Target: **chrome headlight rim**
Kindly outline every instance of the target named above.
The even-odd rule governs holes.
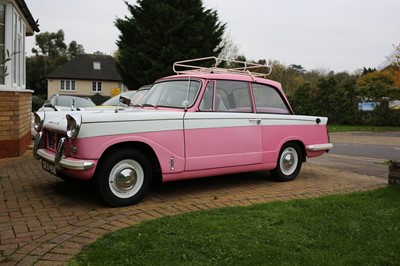
[[[77,136],[79,132],[81,125],[81,115],[77,114],[68,114],[66,115],[67,123],[67,129],[66,133],[68,138],[71,139],[75,139]]]
[[[34,130],[39,133],[42,130],[45,118],[45,113],[43,112],[34,112]]]

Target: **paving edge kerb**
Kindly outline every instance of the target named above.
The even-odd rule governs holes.
[[[265,173],[255,173],[198,180],[193,180],[164,184],[152,190],[146,198],[138,205],[121,208],[107,208],[100,203],[89,188],[61,181],[42,170],[39,162],[34,159],[29,150],[23,157],[0,160],[0,265],[66,265],[73,256],[81,251],[83,247],[106,233],[148,220],[193,211],[232,206],[246,206],[254,204],[282,200],[299,199],[370,190],[387,186],[387,179],[367,176],[310,164],[305,164],[298,178],[291,182],[281,183],[272,181]]]

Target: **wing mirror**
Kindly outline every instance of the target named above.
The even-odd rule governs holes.
[[[119,99],[120,103],[124,104],[128,106],[129,106],[131,102],[131,98],[127,97],[128,96],[121,95]]]

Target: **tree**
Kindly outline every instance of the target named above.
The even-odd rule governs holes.
[[[238,45],[234,43],[230,35],[229,34],[225,34],[222,41],[220,45],[223,47],[222,51],[221,52],[218,56],[221,58],[230,60],[234,60],[238,57],[239,49]]]
[[[85,51],[82,45],[77,43],[76,41],[71,41],[69,45],[68,46],[67,54],[69,59],[72,59],[81,54],[85,53]]]
[[[400,68],[400,44],[396,45],[393,45],[394,50],[392,51],[390,55],[386,57],[385,67],[386,66],[395,66],[399,68]]]
[[[46,56],[50,58],[54,58],[62,56],[67,57],[69,60],[80,54],[84,53],[85,51],[82,45],[77,43],[75,40],[71,41],[68,46],[66,45],[64,31],[60,29],[56,32],[46,32],[35,35],[35,43],[39,48],[32,48],[32,52],[37,56],[41,55]]]
[[[374,71],[362,76],[357,80],[357,84],[359,87],[361,95],[367,100],[376,101],[380,102],[386,98],[391,97],[391,91],[393,88],[395,80],[394,76],[388,71]]]
[[[292,107],[295,113],[299,115],[314,115],[314,105],[313,101],[312,89],[310,85],[310,83],[303,83],[294,93],[289,99]]]
[[[28,56],[30,57],[26,57],[26,87],[29,89],[34,90],[36,95],[47,95],[47,88],[46,83],[47,83],[45,78],[44,71],[45,61],[44,56]]]
[[[304,74],[304,78],[305,82],[310,84],[311,88],[316,88],[318,84],[321,77],[326,76],[326,73],[321,69],[314,69],[309,71],[308,71]]]
[[[376,68],[368,68],[364,67],[362,71],[362,75],[366,75],[373,72],[377,71]]]
[[[395,52],[395,58],[396,58],[395,62],[398,67],[400,67],[400,44],[396,46],[394,44]]]
[[[335,106],[336,100],[335,94],[335,90],[337,86],[337,80],[332,76],[329,76],[321,78],[316,89],[316,92],[314,97],[315,113],[322,116],[326,116],[330,118],[333,123],[332,118],[334,117],[336,118]]]
[[[346,73],[339,73],[334,76],[337,81],[337,86],[333,95],[334,105],[332,109],[332,119],[335,123],[344,124],[354,124],[359,122],[358,106],[358,102],[359,98],[357,92],[356,81],[355,77],[350,75]]]
[[[71,41],[68,46],[65,42],[64,31],[59,29],[57,32],[45,32],[35,35],[35,43],[36,47],[32,48],[32,52],[34,56],[27,57],[26,63],[27,75],[27,88],[34,90],[36,95],[47,95],[47,85],[46,76],[51,72],[61,65],[66,63],[67,61],[84,52],[84,47],[75,41]]]
[[[36,48],[32,48],[32,52],[37,56],[42,55],[50,57],[54,57],[65,53],[67,49],[67,46],[64,41],[64,31],[62,30],[57,30],[59,31],[53,33],[49,32],[40,33],[35,36],[35,43],[38,47],[38,49]]]
[[[224,48],[222,43],[225,25],[219,21],[217,12],[210,9],[205,9],[201,0],[162,0],[158,1],[148,0],[138,0],[136,6],[125,2],[132,17],[118,18],[115,24],[121,33],[117,42],[118,48],[117,67],[125,83],[130,88],[138,88],[143,85],[152,83],[158,78],[172,74],[172,66],[173,62],[186,59],[210,56],[218,56]]]
[[[373,101],[379,103],[375,109],[371,114],[370,118],[368,122],[373,125],[398,125],[400,116],[398,111],[392,110],[389,109],[389,103],[391,100],[395,100],[399,99],[400,95],[400,89],[395,87],[396,77],[391,70],[392,67],[388,67],[388,68],[382,71],[377,71],[361,76],[357,81],[358,86],[363,100]]]
[[[292,69],[296,72],[300,74],[304,74],[306,71],[303,66],[294,64],[291,64],[290,67]]]
[[[304,77],[305,69],[301,65],[297,65],[293,64],[288,66],[276,60],[270,61],[272,68],[271,74],[268,78],[275,80],[281,83],[283,88],[288,96],[292,96],[295,93],[296,89],[300,87],[304,82]]]

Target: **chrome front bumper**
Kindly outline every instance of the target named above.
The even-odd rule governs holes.
[[[66,158],[64,155],[65,146],[66,138],[61,138],[57,145],[57,149],[55,154],[51,153],[47,149],[43,149],[44,145],[44,140],[42,131],[36,137],[34,146],[33,150],[33,154],[36,159],[43,159],[50,162],[53,162],[57,170],[61,170],[63,168],[77,170],[85,170],[93,168],[95,166],[94,162],[90,161],[83,160],[71,158]]]

